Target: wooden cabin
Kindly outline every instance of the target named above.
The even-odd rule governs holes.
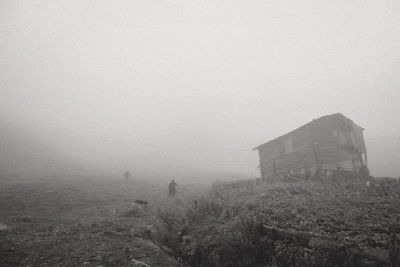
[[[253,149],[259,151],[261,176],[264,179],[269,179],[286,175],[301,177],[308,177],[314,175],[319,172],[325,173],[339,169],[357,171],[363,166],[367,167],[367,155],[363,133],[364,129],[356,124],[352,120],[339,113],[324,116],[314,120],[284,135],[258,146]]]

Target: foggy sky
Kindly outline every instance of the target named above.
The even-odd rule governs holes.
[[[364,128],[370,168],[373,175],[400,176],[400,125],[399,120],[400,88],[400,1],[208,1],[6,1],[2,0],[0,4],[0,140],[1,147],[0,167],[7,171],[60,171],[73,173],[86,168],[99,173],[113,173],[125,170],[149,172],[153,169],[219,171],[259,176],[257,152],[250,149],[324,115],[340,112]]]

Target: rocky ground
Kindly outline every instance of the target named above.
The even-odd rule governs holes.
[[[178,196],[174,198],[167,197],[167,181],[138,181],[125,183],[121,180],[92,177],[74,177],[38,179],[1,179],[0,184],[0,266],[368,266],[382,266],[389,265],[390,238],[392,233],[400,231],[400,184],[398,180],[388,179],[379,180],[368,177],[353,177],[342,174],[331,179],[321,179],[306,181],[279,182],[226,189],[184,185],[178,186]],[[313,242],[305,242],[303,235],[318,235]],[[296,238],[300,232],[303,238]]]
[[[211,191],[209,197],[201,202],[199,209],[190,216],[193,223],[189,224],[185,241],[184,258],[193,265],[202,266],[368,266],[384,266],[390,263],[389,253],[391,236],[394,232],[400,233],[400,181],[392,179],[372,179],[372,177],[353,177],[344,173],[330,179],[319,179],[308,181],[276,182],[255,187],[247,187],[224,190],[220,189]],[[305,242],[304,236],[309,237],[315,234],[321,244]]]
[[[18,178],[1,180],[0,193],[0,266],[147,266],[179,266],[177,254],[162,244],[167,243],[169,236],[168,221],[170,217],[177,222],[186,220],[184,211],[189,208],[183,199],[182,192],[191,192],[184,186],[180,187],[181,194],[174,198],[168,198],[166,188],[167,182],[161,183],[138,181],[125,183],[115,179],[68,177],[61,179],[22,179]],[[137,204],[137,200],[143,200],[149,202]]]

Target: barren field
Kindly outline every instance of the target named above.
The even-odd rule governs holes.
[[[390,235],[399,230],[400,214],[400,183],[392,179],[381,183],[372,190],[366,186],[365,180],[282,182],[226,189],[185,185],[179,185],[177,198],[170,198],[167,194],[167,181],[138,181],[126,183],[117,179],[70,177],[62,179],[2,179],[0,193],[0,266],[312,266],[389,266]],[[308,240],[310,234],[317,238],[312,245]]]
[[[0,266],[99,266],[140,266],[141,262],[154,266],[177,266],[176,255],[169,249],[161,244],[168,238],[167,219],[172,215],[176,221],[184,220],[184,211],[188,208],[183,200],[182,193],[191,191],[180,185],[180,194],[175,198],[169,198],[167,194],[167,183],[155,183],[140,181],[125,183],[121,181],[109,180],[102,178],[68,178],[62,179],[40,179],[30,180],[16,179],[2,180],[0,190]],[[148,201],[148,205],[136,204],[134,200],[141,200]]]

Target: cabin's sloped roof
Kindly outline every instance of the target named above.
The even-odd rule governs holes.
[[[334,113],[336,114],[326,115],[321,117],[313,120],[291,131],[283,135],[273,139],[254,148],[253,149],[253,150],[257,150],[265,146],[275,142],[285,137],[290,135],[295,132],[303,128],[307,127],[312,123],[317,121],[324,120],[329,118],[338,117],[343,117],[351,121],[353,121],[340,113]]]

